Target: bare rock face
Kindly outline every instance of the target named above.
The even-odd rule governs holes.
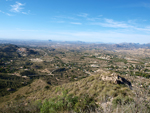
[[[130,89],[132,89],[132,85],[130,81],[129,81],[123,77],[120,76],[115,73],[110,74],[112,75],[101,75],[101,79],[104,81],[110,81],[116,84],[123,84],[127,85]]]
[[[118,75],[117,77],[119,78],[116,79],[116,83],[119,84],[123,84],[127,85],[131,90],[132,88],[131,82],[124,78]]]

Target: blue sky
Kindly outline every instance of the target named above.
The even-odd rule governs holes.
[[[31,39],[46,40],[51,39],[51,40],[74,41],[79,41],[77,40],[91,42],[119,43],[123,42],[146,43],[150,43],[150,0],[16,0],[0,0],[0,39]]]

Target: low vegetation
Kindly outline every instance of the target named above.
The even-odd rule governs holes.
[[[114,113],[119,112],[128,113],[146,113],[150,112],[150,83],[149,79],[150,75],[150,59],[147,52],[150,49],[143,49],[144,55],[140,54],[138,48],[135,50],[127,50],[119,46],[120,49],[116,49],[116,47],[107,45],[107,49],[101,45],[77,44],[71,44],[71,45],[63,43],[60,45],[51,41],[49,45],[37,45],[33,47],[28,46],[20,46],[5,44],[0,45],[0,57],[1,55],[0,64],[0,109],[2,113],[38,113],[36,112],[45,113]],[[135,51],[136,53],[132,52]]]

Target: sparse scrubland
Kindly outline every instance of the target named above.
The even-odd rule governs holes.
[[[6,44],[2,44],[0,50],[0,57],[1,55],[0,64],[0,112],[5,113],[52,113],[150,113],[150,83],[149,79],[150,75],[150,58],[148,53],[149,49],[144,47],[140,46],[142,48],[134,48],[134,45],[130,48],[124,45],[121,47],[116,45],[80,44],[69,44],[64,42],[57,44],[52,41],[47,44],[39,45],[38,44],[33,47],[33,42],[32,47],[25,45],[18,45],[20,46]]]

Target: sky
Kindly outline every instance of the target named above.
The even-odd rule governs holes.
[[[0,0],[0,39],[17,39],[36,40],[34,39],[41,40],[46,40],[69,41],[78,41],[93,42],[116,43],[121,43],[125,42],[130,43],[150,43],[150,0]]]

